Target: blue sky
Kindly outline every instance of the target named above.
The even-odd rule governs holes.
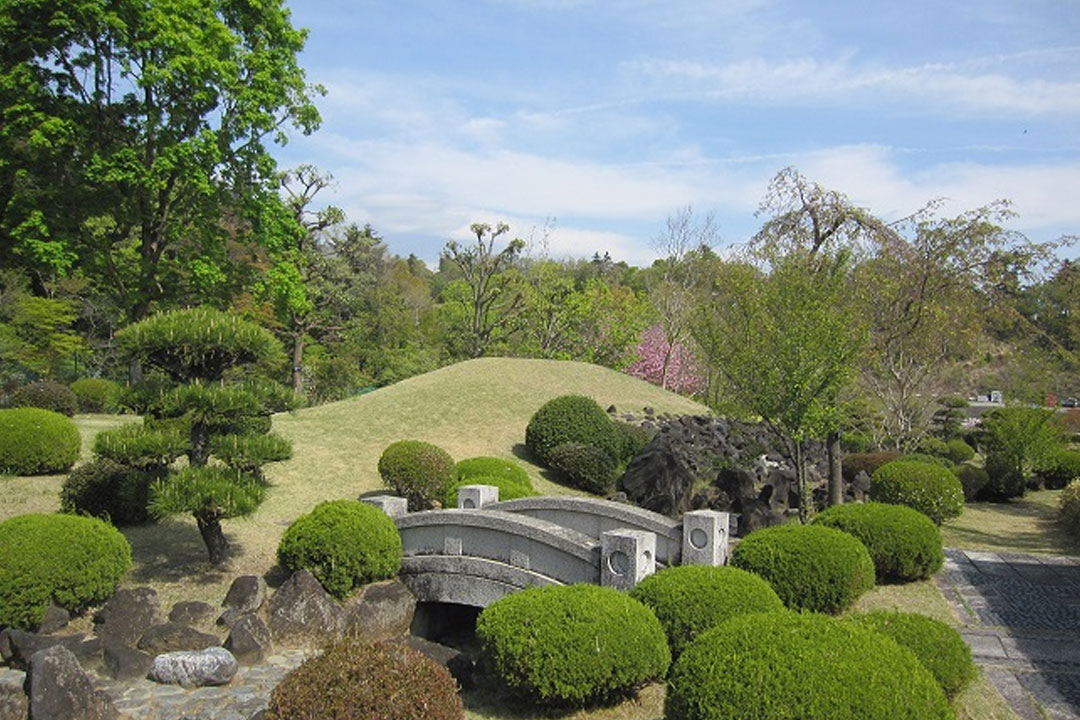
[[[744,242],[762,223],[754,214],[770,179],[787,165],[889,220],[908,215],[933,198],[946,197],[948,215],[1008,197],[1019,215],[1009,226],[1042,241],[1080,232],[1080,0],[999,0],[816,2],[774,0],[400,0],[348,2],[297,0],[291,3],[294,24],[311,30],[302,61],[310,81],[325,85],[329,94],[318,101],[324,126],[311,137],[296,137],[276,154],[284,167],[310,162],[334,175],[336,184],[319,199],[343,207],[351,221],[371,224],[396,252],[434,261],[447,239],[467,237],[470,223],[508,221],[515,236],[536,238],[551,217],[546,252],[555,258],[609,251],[614,259],[648,265],[668,215],[690,204],[696,215],[715,213],[722,245]]]

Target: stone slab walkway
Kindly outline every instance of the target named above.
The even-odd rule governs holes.
[[[975,659],[1022,720],[1080,720],[1080,559],[1064,557],[947,549],[945,567],[936,577],[938,585],[965,626],[960,632],[971,647]]]

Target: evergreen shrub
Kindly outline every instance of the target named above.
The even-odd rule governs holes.
[[[1080,480],[1074,480],[1063,489],[1059,497],[1059,511],[1062,522],[1068,530],[1076,536],[1080,536]]]
[[[909,462],[920,462],[935,465],[946,468],[952,468],[952,463],[948,458],[943,455],[926,453],[927,452],[916,452],[912,453],[906,453],[897,459]]]
[[[967,462],[973,459],[975,455],[975,451],[973,447],[964,440],[959,438],[955,438],[947,441],[947,452],[946,456],[952,463],[957,464]]]
[[[652,439],[655,433],[635,424],[619,421],[614,421],[614,425],[618,433],[620,441],[619,462],[625,464],[638,455]]]
[[[1056,454],[1041,473],[1047,489],[1060,489],[1065,487],[1073,481],[1080,478],[1080,451],[1072,450],[1062,450]]]
[[[485,456],[464,459],[455,465],[455,475],[458,480],[469,480],[476,477],[482,476],[486,478],[495,477],[503,477],[522,486],[533,487],[527,472],[516,462],[500,458]]]
[[[952,470],[953,472],[960,481],[963,491],[965,501],[972,501],[979,497],[984,488],[988,485],[990,478],[985,468],[979,467],[966,462],[956,465]]]
[[[842,467],[844,477],[850,482],[860,472],[865,472],[870,475],[883,465],[900,457],[901,453],[894,451],[879,451],[877,452],[853,453],[844,455]]]
[[[596,446],[580,443],[565,443],[553,449],[549,455],[549,467],[557,472],[572,486],[595,494],[606,495],[613,491],[617,477],[617,469],[615,461],[605,452]]]
[[[108,520],[118,526],[145,523],[149,518],[148,505],[150,484],[155,478],[154,474],[119,464],[103,457],[76,467],[66,478],[60,492],[61,512],[92,516]]]
[[[901,459],[886,464],[877,469],[871,477],[870,496],[875,501],[908,506],[925,514],[937,524],[959,516],[963,512],[964,493],[959,479],[948,468],[929,463]]]
[[[499,489],[499,501],[537,496],[538,494],[531,485],[524,485],[505,476],[485,476],[481,475],[459,480],[452,485],[443,502],[443,508],[457,508],[459,491],[462,486],[469,485],[487,485],[494,486]]]
[[[93,453],[98,457],[108,459],[118,463],[144,469],[163,468],[169,465],[187,450],[190,442],[182,423],[165,421],[153,421],[149,419],[143,423],[129,423],[116,428],[99,432],[94,439]]]
[[[875,586],[875,565],[865,546],[851,534],[820,525],[804,525],[790,523],[759,529],[747,535],[734,550],[731,562],[734,566],[757,574],[767,580],[788,608],[823,613],[838,613],[851,605],[861,595]]]
[[[83,413],[114,413],[118,411],[122,387],[118,383],[102,378],[80,378],[72,383],[70,387],[77,398],[79,411]]]
[[[0,473],[19,475],[34,475],[65,472],[77,461],[81,445],[81,435],[72,420],[57,412],[39,408],[21,407],[0,410]]]
[[[386,487],[392,489],[397,495],[407,498],[410,511],[430,509],[445,497],[455,478],[455,465],[452,457],[445,450],[427,442],[412,440],[403,440],[391,444],[383,452],[378,462],[378,471]]]
[[[936,437],[929,436],[924,438],[918,445],[919,453],[940,457],[947,458],[949,454],[949,447],[946,441]]]
[[[9,401],[10,407],[29,407],[50,410],[71,418],[78,410],[78,399],[74,392],[67,386],[50,380],[40,380],[17,388],[12,394]]]
[[[1023,496],[1026,490],[1026,479],[1021,469],[1004,454],[996,450],[990,450],[986,456],[985,469],[988,474],[988,481],[979,494],[979,499],[994,501],[1003,501]]]
[[[854,536],[866,546],[874,563],[878,579],[910,581],[928,578],[939,570],[944,562],[943,544],[940,530],[926,515],[905,506],[873,502],[862,504],[851,503],[830,507],[816,517],[814,523],[844,531]]]
[[[622,442],[617,429],[606,413],[593,399],[579,395],[564,395],[548,401],[532,416],[526,428],[525,443],[533,455],[545,466],[550,465],[551,453],[558,446],[567,443],[578,443],[595,446],[609,456],[613,462],[619,459]]]

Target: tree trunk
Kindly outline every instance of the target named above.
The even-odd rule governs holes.
[[[811,499],[807,490],[805,460],[801,441],[795,442],[795,459],[797,486],[797,490],[799,498],[799,507],[798,514],[800,522],[804,524],[808,522],[809,518],[809,507]]]
[[[142,381],[143,379],[143,368],[141,362],[138,358],[134,357],[130,359],[129,366],[129,383],[133,385]]]
[[[193,467],[201,467],[206,465],[210,454],[210,434],[209,429],[204,422],[198,421],[193,423],[191,430],[190,438],[191,444],[188,453],[189,465]]]
[[[304,345],[304,337],[302,333],[298,333],[293,336],[292,349],[292,386],[295,393],[302,395],[304,390],[304,384],[302,372],[303,368],[302,364]]]
[[[844,491],[842,473],[842,463],[839,431],[832,431],[827,438],[827,443],[829,474],[828,483],[828,506],[841,505],[844,501]]]
[[[215,566],[220,565],[229,557],[229,546],[221,527],[219,517],[211,515],[205,516],[197,512],[195,516],[201,536],[207,548],[210,562]]]

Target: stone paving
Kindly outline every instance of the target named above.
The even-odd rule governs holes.
[[[971,647],[975,659],[1022,720],[1080,720],[1080,561],[1076,558],[948,549],[944,570],[936,576],[938,584],[965,626],[960,632]]]

